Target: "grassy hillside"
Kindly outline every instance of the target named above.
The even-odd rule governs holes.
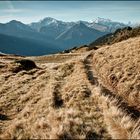
[[[97,50],[93,58],[93,66],[94,72],[98,75],[98,79],[100,82],[100,92],[102,96],[102,102],[106,104],[104,109],[104,113],[105,119],[108,125],[108,129],[113,138],[128,139],[138,139],[140,135],[140,128],[139,130],[140,122],[140,72],[139,74],[140,66],[140,37],[136,37],[138,38],[129,39],[129,40],[117,43],[111,46],[107,46]]]
[[[25,57],[10,55],[0,55],[0,127],[0,138],[4,139],[81,139],[139,139],[140,135],[140,100],[139,91],[140,75],[139,71],[140,67],[140,37],[137,37],[95,50],[64,54],[60,54],[38,57]],[[27,61],[26,59],[30,59],[32,61]]]
[[[51,138],[51,139],[58,138],[110,138],[110,136],[107,132],[105,123],[103,122],[103,118],[102,111],[99,107],[98,102],[98,98],[95,94],[95,92],[89,79],[87,71],[88,71],[87,67],[83,58],[87,59],[85,54],[84,56],[79,56],[74,59],[70,60],[63,62],[59,63],[55,63],[55,58],[53,63],[46,63],[44,60],[43,63],[37,63],[38,68],[34,68],[28,71],[22,68],[21,64],[15,62],[15,57],[17,61],[23,58],[19,57],[7,56],[1,56],[0,82],[1,86],[0,91],[0,109],[1,107],[0,120],[1,125],[0,136],[2,138],[36,138],[40,139]]]
[[[90,49],[94,49],[94,47],[99,46],[107,45],[111,45],[118,42],[129,39],[130,38],[140,36],[140,27],[133,28],[129,27],[126,27],[122,29],[118,29],[113,33],[108,34],[99,38],[90,44],[89,47]]]

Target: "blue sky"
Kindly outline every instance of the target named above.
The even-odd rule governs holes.
[[[140,1],[89,1],[18,1],[0,1],[0,22],[3,23],[7,22],[11,20],[18,20],[23,22],[24,23],[30,23],[44,18],[45,17],[52,17],[60,20],[69,21],[76,21],[81,20],[90,21],[94,20],[98,17],[107,18],[114,20],[114,21],[118,21],[126,23],[129,21],[136,23],[140,23]]]

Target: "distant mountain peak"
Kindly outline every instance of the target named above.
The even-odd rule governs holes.
[[[16,20],[12,20],[7,23],[8,24],[22,24],[23,26],[23,23],[19,21]]]
[[[46,17],[43,19],[39,21],[58,21],[54,18],[50,17]]]
[[[72,24],[76,22],[67,22],[60,20],[50,17],[46,17],[42,19],[38,22],[33,22],[28,25],[37,24],[42,24],[43,26],[47,25],[45,26],[52,24],[57,24],[55,25],[60,24]]]
[[[8,25],[10,27],[12,27],[25,30],[29,30],[30,29],[31,31],[31,28],[25,24],[19,21],[15,20],[12,20],[9,22],[5,24]]]
[[[106,22],[112,22],[112,20],[111,19],[107,19],[99,17],[95,20],[95,23]]]

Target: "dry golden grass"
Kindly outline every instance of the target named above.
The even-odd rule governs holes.
[[[83,52],[64,54],[59,54],[50,56],[34,57],[27,57],[26,59],[30,59],[36,62],[37,66],[27,69],[21,65],[23,65],[14,61],[24,59],[26,57],[14,56],[0,56],[0,138],[3,139],[102,139],[138,139],[140,136],[140,100],[139,91],[140,75],[139,71],[140,67],[140,38],[134,38],[113,45],[98,49],[97,51]]]
[[[85,68],[84,57],[79,57],[79,55],[76,59],[72,59],[61,64],[57,63],[52,63],[51,68],[49,64],[45,63],[43,58],[43,63],[36,63],[40,67],[29,70],[25,70],[21,69],[15,72],[20,66],[20,64],[14,62],[13,58],[10,62],[6,58],[1,62],[0,77],[0,119],[0,138],[13,139],[57,139],[84,138],[88,139],[93,138],[111,138],[107,131],[105,123],[103,121],[103,115],[102,111],[99,107],[98,102],[98,98],[95,94],[94,88],[88,80],[87,69]]]
[[[102,105],[104,117],[104,121],[107,125],[108,131],[111,135],[113,139],[139,139],[139,131],[140,133],[138,126],[139,128],[139,118],[138,116],[134,118],[132,114],[130,113],[134,113],[132,111],[127,108],[125,108],[121,105],[123,105],[121,101],[114,97],[112,97],[106,96],[101,93],[102,95],[100,97],[100,101]]]
[[[140,111],[140,63],[140,37],[136,37],[138,38],[131,39],[118,43],[115,44],[111,46],[107,46],[96,51],[95,56],[94,54],[93,61],[94,61],[93,66],[96,72],[99,76],[103,84],[104,85],[114,93],[120,96],[126,100],[130,105],[130,106],[134,106]]]
[[[102,87],[99,87],[100,90],[99,95],[100,101],[103,107],[104,115],[104,120],[106,123],[108,127],[108,131],[114,139],[139,139],[140,137],[140,120],[139,122],[140,116],[140,88],[139,90],[140,82],[140,72],[139,74],[140,66],[140,37],[136,37],[138,38],[129,39],[129,40],[118,43],[115,44],[111,46],[107,46],[96,51],[96,52],[93,57],[93,68],[94,72],[98,75],[98,80],[101,86]]]

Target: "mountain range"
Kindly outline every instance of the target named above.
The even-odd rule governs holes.
[[[38,22],[34,22],[30,24],[25,24],[19,21],[13,20],[9,22],[4,24],[0,23],[0,42],[2,42],[2,44],[0,47],[0,52],[7,53],[14,53],[20,55],[40,55],[56,53],[73,47],[91,43],[92,42],[98,38],[109,33],[113,33],[116,29],[121,28],[128,26],[129,25],[117,22],[108,19],[98,18],[97,20],[90,22],[85,21],[69,22],[60,21],[50,17],[48,17],[41,20]],[[16,51],[17,49],[18,47],[18,51]]]

